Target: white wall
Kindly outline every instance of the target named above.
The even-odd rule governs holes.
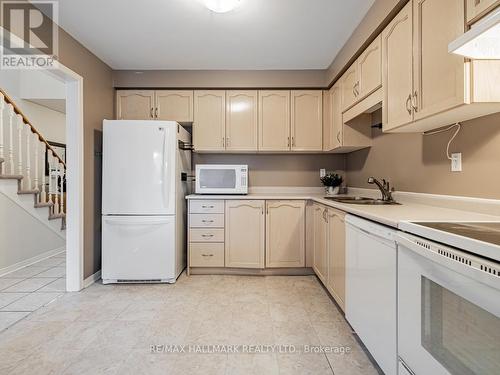
[[[3,269],[27,260],[41,255],[49,251],[57,249],[65,246],[65,240],[58,236],[49,228],[31,215],[1,192],[0,193],[0,275]]]

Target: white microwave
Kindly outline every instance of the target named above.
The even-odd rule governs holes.
[[[195,190],[196,194],[248,194],[248,165],[225,165],[203,164],[198,164],[196,167],[196,186]]]

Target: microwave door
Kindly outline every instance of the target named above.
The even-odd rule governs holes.
[[[199,170],[199,174],[197,177],[197,182],[198,192],[202,193],[215,194],[221,194],[234,192],[237,187],[237,177],[235,169],[227,169],[223,168],[217,169],[207,169],[203,168]]]

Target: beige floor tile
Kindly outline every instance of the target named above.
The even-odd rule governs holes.
[[[120,373],[120,369],[125,361],[129,357],[130,350],[119,346],[111,348],[92,347],[82,352],[65,370],[62,374],[67,375],[112,375]]]
[[[32,375],[36,372],[36,375],[54,375],[61,374],[71,363],[79,358],[81,352],[79,351],[64,349],[57,349],[49,347],[37,351],[24,360],[9,373],[9,375]]]
[[[310,323],[309,315],[303,306],[299,304],[292,304],[294,305],[279,303],[270,303],[270,311],[271,319],[276,322],[294,322],[298,323],[303,322]]]
[[[328,360],[335,374],[364,375],[378,375],[379,373],[377,369],[373,365],[367,356],[360,347],[354,347],[352,351],[346,354],[338,355],[340,354],[327,354]]]
[[[305,345],[319,345],[320,341],[310,323],[303,322],[299,324],[295,322],[273,322],[273,328],[275,343],[281,345],[294,345],[298,347]]]
[[[277,354],[280,374],[287,375],[332,375],[334,374],[325,355],[321,354]],[[340,375],[352,375],[348,372],[343,373],[337,373]]]
[[[227,354],[188,354],[183,356],[179,356],[172,374],[179,375],[183,374],[198,375],[225,375],[226,371],[227,359]]]
[[[48,304],[56,300],[62,293],[41,293],[37,292],[35,293],[30,293],[5,307],[0,311],[25,311],[32,312],[43,306]]]
[[[25,317],[29,313],[27,312],[6,312],[0,311],[0,332],[7,328],[12,326],[12,325]]]
[[[153,354],[139,350],[133,350],[125,360],[119,369],[118,374],[123,375],[136,375],[140,374],[151,375],[168,375],[175,374],[175,369],[178,358],[176,355],[163,353],[159,354]]]
[[[277,359],[275,354],[229,354],[228,356],[225,375],[279,375],[279,368]]]

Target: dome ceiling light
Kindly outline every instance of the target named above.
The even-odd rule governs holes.
[[[226,13],[231,11],[238,7],[241,4],[242,0],[203,0],[204,5],[210,10],[217,13]]]

